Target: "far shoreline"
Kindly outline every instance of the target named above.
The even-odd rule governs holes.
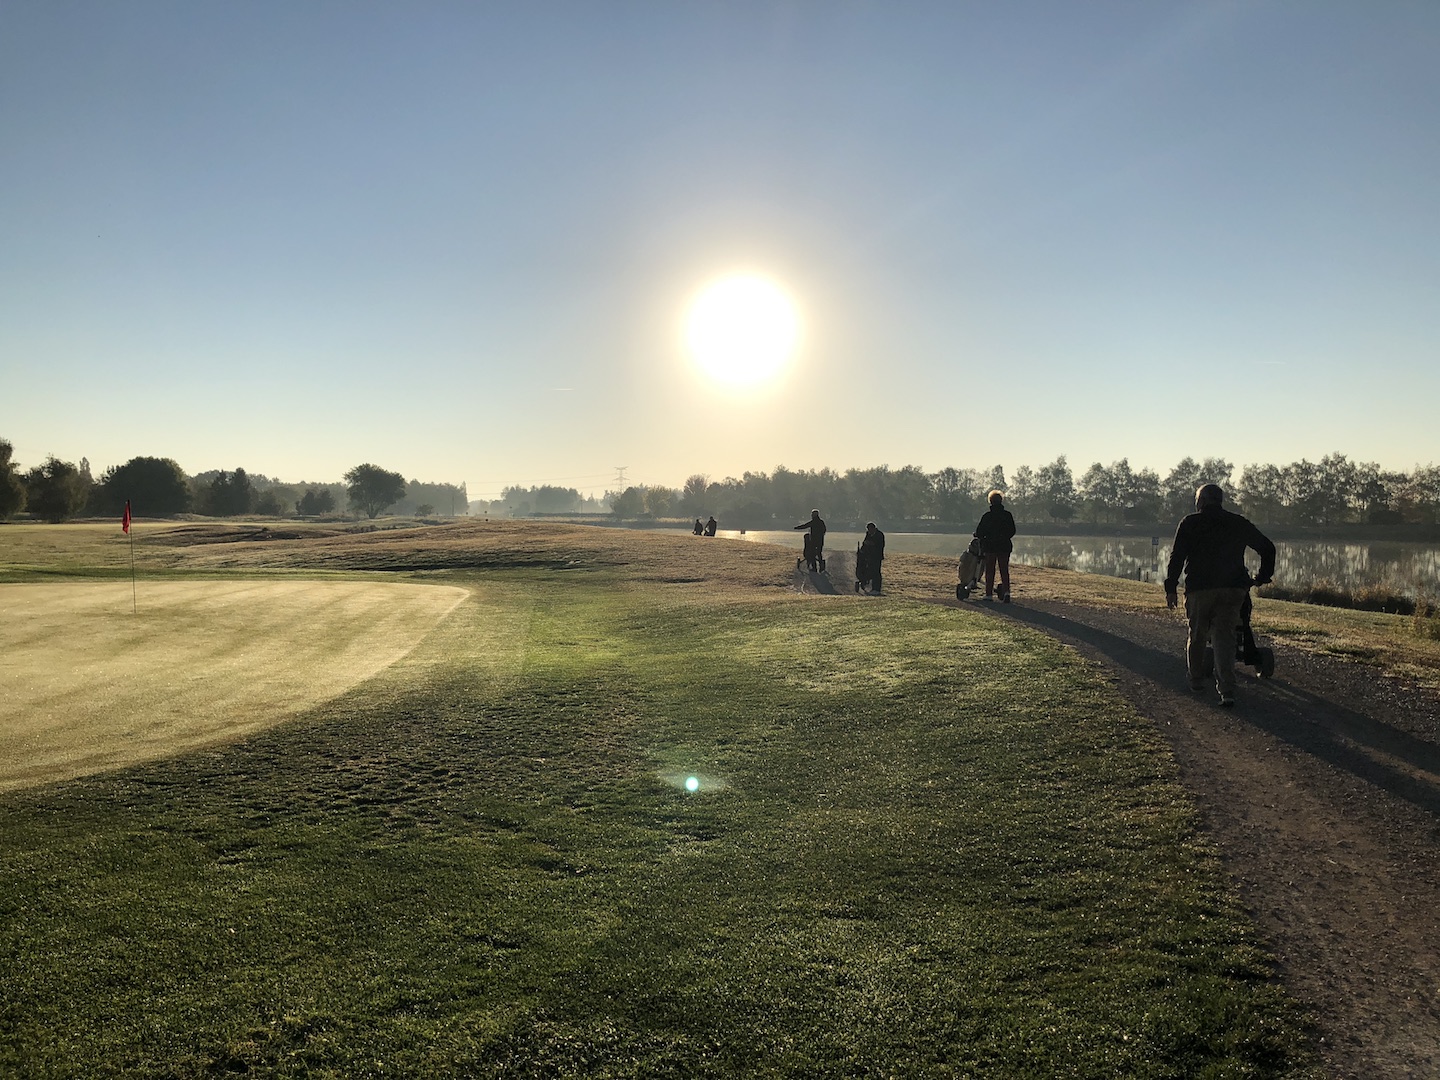
[[[1352,524],[1317,526],[1257,523],[1270,539],[1278,541],[1323,541],[1349,543],[1395,542],[1440,544],[1440,524],[1406,523],[1391,525]],[[1017,522],[1019,533],[1033,536],[1090,537],[1133,539],[1173,536],[1178,522],[1158,523]],[[528,520],[637,529],[688,529],[694,519],[680,518],[648,519],[615,519],[612,515],[530,514]],[[968,536],[972,534],[973,525],[922,519],[880,524],[887,532]],[[782,531],[793,522],[776,520],[768,522],[738,520],[721,522],[722,529],[747,531]],[[864,532],[865,521],[828,518],[829,529],[839,532]]]

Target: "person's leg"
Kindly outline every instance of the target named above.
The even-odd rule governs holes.
[[[986,554],[982,557],[985,571],[985,596],[990,598],[993,594],[997,565],[997,556],[990,554]]]
[[[878,593],[882,590],[882,582],[881,561],[876,561],[873,567],[871,586],[873,592]]]
[[[1185,608],[1188,626],[1186,660],[1188,681],[1192,690],[1201,690],[1204,685],[1204,650],[1210,639],[1211,614],[1213,606],[1210,590],[1185,593]],[[1216,663],[1218,668],[1219,660],[1217,656]]]
[[[1007,551],[997,556],[997,561],[1004,598],[1008,600],[1010,592],[1010,575],[1009,571],[1010,555]]]
[[[1248,590],[1243,587],[1207,590],[1213,597],[1211,604],[1209,634],[1215,658],[1215,675],[1216,687],[1223,701],[1227,699],[1233,701],[1236,689],[1235,658],[1236,630],[1240,623],[1242,606]]]

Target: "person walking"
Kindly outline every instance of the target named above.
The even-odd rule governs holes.
[[[871,593],[878,594],[882,591],[882,574],[881,570],[884,554],[885,536],[873,521],[866,524],[866,534],[859,547]]]
[[[1236,632],[1242,618],[1242,609],[1251,584],[1264,585],[1273,579],[1276,557],[1276,546],[1247,519],[1223,508],[1223,490],[1216,484],[1205,484],[1196,491],[1196,512],[1185,517],[1177,526],[1164,582],[1167,608],[1177,608],[1180,573],[1185,573],[1185,608],[1188,624],[1186,660],[1190,690],[1197,692],[1204,690],[1204,654],[1207,643],[1213,650],[1215,682],[1220,704],[1229,708],[1235,701],[1236,679],[1234,667]],[[1253,582],[1245,563],[1246,548],[1256,550],[1261,564]]]
[[[807,561],[813,558],[812,569],[825,570],[825,563],[823,555],[826,524],[820,516],[818,509],[812,509],[810,520],[794,526],[795,530],[809,530],[810,549],[806,554]]]
[[[1002,602],[1009,603],[1011,599],[1009,564],[1016,528],[1013,516],[1003,505],[1003,492],[995,488],[988,493],[989,508],[982,516],[973,535],[979,540],[985,573],[985,600],[993,601],[996,591],[995,579],[998,568],[1000,578],[999,595]]]

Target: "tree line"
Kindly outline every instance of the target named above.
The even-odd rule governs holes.
[[[732,526],[763,528],[818,507],[836,523],[933,521],[957,525],[973,524],[984,511],[989,490],[1000,489],[1018,520],[1025,523],[1170,524],[1193,509],[1194,492],[1202,483],[1220,483],[1230,504],[1260,524],[1328,526],[1343,524],[1440,524],[1440,466],[1417,466],[1410,472],[1387,471],[1372,463],[1353,462],[1337,451],[1314,463],[1304,459],[1285,465],[1251,464],[1238,471],[1226,459],[1185,457],[1163,476],[1151,468],[1133,468],[1125,457],[1109,465],[1094,462],[1077,477],[1063,454],[1042,467],[1020,466],[1008,475],[1002,466],[925,471],[917,466],[797,471],[785,467],[712,481],[702,473],[690,476],[680,488],[642,484],[589,499],[572,487],[506,487],[500,500],[475,504],[480,511],[516,514],[607,513],[621,520],[716,516]],[[211,516],[322,517],[348,512],[373,517],[383,512],[427,517],[466,514],[470,507],[464,484],[422,483],[367,463],[347,472],[343,482],[287,484],[237,468],[188,475],[170,458],[136,457],[93,478],[85,458],[78,465],[52,458],[23,472],[13,461],[12,444],[0,438],[0,519],[27,510],[33,517],[60,522],[76,516],[118,516],[128,498],[137,515],[163,517],[192,512]]]
[[[988,491],[1000,489],[1017,520],[1028,523],[1171,524],[1193,510],[1195,490],[1205,482],[1224,487],[1229,505],[1260,523],[1325,526],[1343,524],[1440,524],[1440,466],[1418,466],[1409,473],[1382,470],[1376,463],[1355,463],[1336,452],[1312,463],[1304,459],[1287,465],[1247,465],[1237,473],[1233,464],[1221,458],[1184,458],[1163,476],[1149,468],[1134,469],[1125,457],[1107,466],[1096,461],[1077,476],[1063,454],[1044,466],[1019,465],[1008,477],[1003,467],[947,468],[928,473],[918,467],[796,471],[779,466],[772,473],[754,472],[713,482],[701,473],[689,477],[681,488],[635,486],[605,494],[612,515],[624,519],[715,516],[735,526],[762,528],[818,508],[836,523],[933,521],[961,525],[975,523],[986,508]]]
[[[124,464],[106,469],[97,480],[85,458],[78,465],[52,457],[23,471],[13,460],[13,444],[0,438],[0,520],[25,512],[44,521],[61,522],[80,516],[119,516],[128,500],[135,516],[166,517],[189,513],[220,517],[256,516],[321,518],[350,513],[374,517],[383,512],[424,517],[465,515],[469,510],[465,484],[423,483],[366,462],[347,472],[342,482],[289,484],[238,468],[187,475],[173,459],[137,456]]]

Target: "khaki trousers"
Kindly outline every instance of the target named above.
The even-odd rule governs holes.
[[[1243,604],[1248,589],[1240,587],[1199,590],[1185,593],[1185,606],[1189,627],[1187,646],[1187,672],[1192,686],[1203,682],[1204,651],[1207,644],[1213,647],[1215,682],[1218,693],[1233,695],[1237,686],[1234,666],[1236,630],[1240,623]]]

